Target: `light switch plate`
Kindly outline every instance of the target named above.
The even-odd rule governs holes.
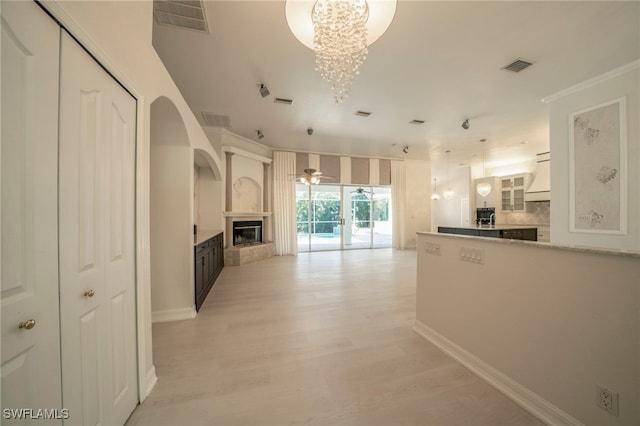
[[[436,243],[434,243],[430,241],[426,241],[424,247],[425,253],[433,255],[441,255],[440,245]]]
[[[460,259],[464,261],[475,263],[483,264],[484,256],[483,249],[470,247],[461,247],[460,252]]]

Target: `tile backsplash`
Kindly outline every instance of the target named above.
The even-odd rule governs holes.
[[[542,202],[531,202],[529,206],[532,210],[529,212],[522,212],[514,213],[508,212],[503,214],[505,224],[530,225],[550,225],[550,201],[544,201]]]

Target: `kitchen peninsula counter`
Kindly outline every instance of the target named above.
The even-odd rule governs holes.
[[[472,371],[540,417],[545,424],[606,424],[609,415],[592,402],[596,383],[615,383],[620,396],[627,395],[630,407],[640,399],[640,364],[640,312],[637,307],[640,296],[640,252],[527,241],[427,232],[417,232],[416,312],[415,331],[456,359]],[[629,410],[625,424],[638,424],[640,412]]]

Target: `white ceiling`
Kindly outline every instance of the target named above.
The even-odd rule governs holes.
[[[260,143],[277,149],[392,158],[443,159],[445,150],[451,150],[451,164],[479,164],[482,138],[486,138],[487,164],[532,159],[539,152],[548,151],[548,107],[541,98],[640,58],[640,2],[588,1],[509,2],[399,1],[393,21],[385,34],[372,45],[350,96],[343,104],[335,104],[329,84],[315,70],[314,53],[292,35],[285,19],[285,1],[273,1],[204,1],[210,34],[201,33],[154,24],[154,46],[197,117],[203,111],[230,116],[231,132],[258,142],[256,129],[265,133]],[[535,64],[518,74],[500,69],[520,57]],[[264,82],[272,94],[262,99],[257,85]],[[274,97],[294,99],[292,106],[273,103]],[[373,112],[367,119],[353,114],[358,110]],[[461,129],[463,119],[470,119],[470,130]],[[413,119],[427,120],[425,125],[408,124]],[[306,135],[308,127],[315,129],[312,136]],[[409,154],[401,151],[408,144]]]

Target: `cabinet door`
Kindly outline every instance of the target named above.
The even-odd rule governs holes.
[[[218,248],[216,244],[216,240],[212,240],[212,242],[209,254],[210,275],[209,278],[210,280],[215,279],[218,268],[218,264],[217,260],[218,256]]]
[[[509,178],[505,178],[507,179],[501,179],[501,189],[510,188],[513,186],[512,180]]]
[[[195,257],[195,292],[196,300],[198,300],[198,297],[202,290],[204,286],[204,265],[206,261],[204,255],[200,254]]]
[[[137,404],[135,285],[135,258],[134,217],[136,101],[81,48],[68,34],[63,33],[61,46],[59,162],[60,287],[63,403],[72,415],[65,423],[69,425],[123,424]]]
[[[514,189],[513,192],[513,210],[516,211],[524,211],[525,209],[525,199],[524,201],[525,190],[523,189]]]
[[[519,188],[524,187],[525,183],[525,177],[523,176],[517,176],[513,178],[513,187],[515,188]]]
[[[502,190],[501,193],[501,207],[503,211],[508,211],[512,210],[512,201],[511,196],[512,192],[509,188],[508,190]]]
[[[59,26],[33,2],[3,1],[1,7],[1,187],[1,372],[1,409],[33,408],[61,408],[60,338],[59,334],[57,208],[58,138]],[[61,424],[60,420],[36,420],[36,424]],[[34,326],[27,322],[21,329],[18,324],[34,319]],[[2,419],[2,424],[14,424],[14,420]]]

